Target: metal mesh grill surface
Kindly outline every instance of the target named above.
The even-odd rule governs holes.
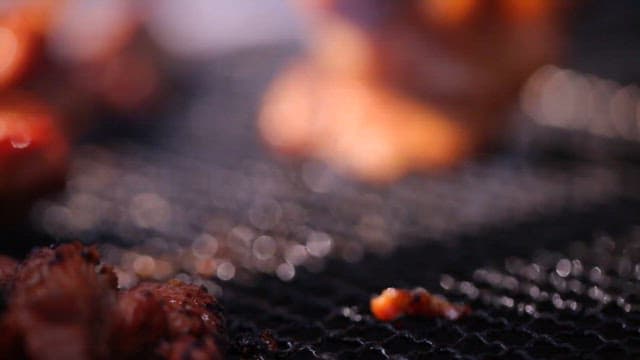
[[[267,357],[304,358],[441,358],[484,359],[505,357],[529,359],[546,358],[637,358],[640,348],[637,338],[640,318],[637,314],[637,233],[627,225],[636,215],[630,215],[640,204],[622,201],[600,206],[585,212],[564,215],[492,231],[449,243],[430,244],[400,250],[390,258],[369,257],[357,265],[333,263],[321,274],[303,273],[291,284],[284,284],[273,278],[262,278],[251,286],[234,285],[226,288],[225,299],[236,341],[235,356],[260,354]],[[368,314],[368,302],[371,295],[386,286],[419,286],[440,290],[451,298],[469,302],[475,311],[471,316],[457,322],[435,319],[402,319],[386,325],[377,321]],[[278,347],[270,350],[266,339],[274,339]],[[591,239],[593,233],[600,234],[595,240],[573,241],[569,239]],[[544,251],[534,250],[544,246],[554,250]],[[448,269],[448,275],[440,275],[443,269]]]
[[[389,193],[354,186],[319,194],[299,179],[301,169],[263,161],[258,184],[236,192],[209,190],[230,201],[220,207],[198,200],[194,188],[203,172],[214,179],[218,171],[235,177],[235,185],[257,177],[246,162],[238,168],[216,169],[197,161],[174,164],[170,154],[140,161],[145,151],[127,152],[124,164],[113,149],[106,158],[78,158],[79,175],[93,177],[96,167],[117,168],[118,180],[105,187],[92,187],[78,175],[63,198],[46,204],[73,210],[80,195],[117,206],[141,192],[129,178],[143,179],[145,194],[153,190],[175,209],[196,209],[194,218],[175,228],[140,227],[131,217],[130,208],[112,210],[108,215],[125,211],[126,217],[102,220],[109,226],[96,224],[78,235],[103,242],[107,260],[123,266],[126,251],[155,255],[147,240],[163,236],[172,252],[193,249],[193,237],[207,230],[197,222],[206,214],[221,214],[253,231],[249,246],[239,253],[227,252],[225,260],[236,265],[235,276],[230,282],[218,272],[204,284],[220,294],[226,307],[233,341],[232,358],[394,358],[441,358],[482,359],[508,356],[515,358],[631,358],[640,355],[638,301],[640,270],[640,235],[634,225],[640,224],[640,204],[632,194],[624,191],[625,172],[593,165],[577,166],[557,173],[554,166],[495,162],[467,170],[465,181],[456,180],[404,183]],[[441,319],[402,319],[392,323],[379,323],[368,312],[369,297],[387,287],[423,287],[469,304],[475,309],[471,316],[455,323]],[[280,237],[309,251],[309,236],[291,230],[298,226],[311,226],[332,238],[333,250],[292,266],[295,276],[283,276],[276,268],[260,268],[261,258],[253,251],[260,236]],[[260,229],[250,218],[255,194],[266,195],[261,185],[272,182],[283,186],[267,194],[277,204],[292,203],[306,210],[305,222],[284,219],[284,228]],[[451,206],[496,206],[491,197],[502,196],[501,203],[513,205],[511,216],[476,218],[475,212],[455,211],[448,231],[433,231],[433,224],[421,217],[449,208],[432,198],[434,191],[445,199],[460,199]],[[413,209],[413,217],[406,217],[384,240],[393,241],[393,247],[380,251],[379,244],[357,231],[361,215],[377,210],[386,224],[398,221],[397,214],[383,212],[391,205]],[[185,280],[193,269],[180,257],[168,258]],[[362,258],[345,257],[342,240],[361,247]],[[149,174],[170,173],[179,169],[182,176],[167,180],[167,175],[154,178]],[[60,220],[52,229],[78,229]],[[547,196],[527,198],[522,192],[538,192]],[[224,247],[240,239],[231,237],[218,243]],[[243,251],[254,257],[243,266]],[[503,186],[495,187],[492,178],[503,180]],[[382,230],[374,224],[367,225],[376,233]],[[475,192],[485,192],[485,197],[471,197]],[[393,197],[405,191],[413,196]]]

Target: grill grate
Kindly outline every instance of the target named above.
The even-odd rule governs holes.
[[[466,181],[431,181],[421,190],[418,182],[401,184],[388,194],[370,188],[361,193],[357,187],[317,194],[295,178],[298,170],[273,164],[260,166],[262,183],[228,195],[228,207],[217,207],[196,202],[197,186],[205,165],[197,161],[175,165],[167,154],[149,159],[144,151],[128,151],[121,158],[112,150],[107,157],[79,158],[77,175],[72,177],[68,191],[62,198],[41,206],[82,212],[83,198],[97,199],[114,208],[79,236],[93,240],[102,239],[107,261],[117,264],[122,276],[133,272],[132,279],[145,276],[130,259],[132,254],[143,259],[166,259],[175,272],[195,272],[179,261],[195,261],[197,257],[163,257],[163,252],[190,253],[204,228],[192,229],[203,214],[222,213],[251,231],[248,245],[237,253],[216,254],[212,260],[236,264],[236,276],[226,277],[219,271],[207,280],[195,278],[224,299],[234,343],[231,357],[266,358],[352,358],[373,359],[434,358],[479,359],[505,356],[528,359],[557,357],[630,358],[640,355],[638,301],[640,266],[640,237],[632,225],[640,224],[640,202],[616,185],[624,183],[623,174],[607,168],[582,166],[553,174],[553,167],[498,162],[466,171]],[[267,195],[280,205],[287,201],[307,211],[306,223],[284,222],[288,225],[311,225],[337,242],[346,239],[362,247],[364,259],[347,261],[338,250],[323,255],[320,262],[301,263],[294,267],[295,277],[284,278],[276,271],[256,267],[256,253],[246,267],[238,256],[251,251],[262,235],[288,237],[287,244],[295,243],[310,252],[309,238],[280,228],[262,229],[252,224],[249,215],[255,200],[246,194],[266,195],[259,187],[266,182],[284,187]],[[510,219],[483,218],[479,226],[443,232],[429,232],[429,222],[420,222],[420,217],[404,218],[407,231],[387,235],[396,246],[392,252],[381,252],[354,229],[367,201],[377,204],[380,212],[395,201],[419,215],[448,209],[429,196],[459,199],[462,193],[487,192],[498,190],[484,197],[458,200],[449,209],[462,205],[488,206],[490,198],[503,195],[502,203],[514,202],[521,209],[529,207],[535,211],[514,211]],[[386,325],[370,317],[367,306],[371,295],[387,287],[422,287],[443,292],[453,300],[469,302],[475,311],[470,317],[454,323],[440,319],[403,319]],[[174,209],[196,208],[192,222],[168,229],[136,226],[123,199],[134,198],[141,189],[158,193]],[[252,168],[224,169],[237,183],[251,184]],[[215,234],[220,250],[243,239]],[[161,237],[172,247],[154,250],[146,240]],[[519,197],[524,191],[552,194],[570,192],[562,197]],[[465,215],[486,213],[462,211],[455,224],[471,223]],[[115,179],[109,186],[96,186],[90,179]],[[49,228],[59,230],[70,224],[61,221]],[[503,179],[505,187],[495,187],[493,179]],[[179,177],[162,176],[162,172],[184,174]],[[100,178],[96,175],[111,172],[118,175]],[[188,281],[194,280],[184,273],[176,275]],[[217,180],[215,170],[205,175]],[[391,216],[382,218],[390,223],[397,219]],[[397,199],[394,194],[415,194]],[[176,194],[175,189],[195,189]],[[341,210],[332,215],[326,208]],[[546,211],[534,210],[542,205]]]
[[[334,262],[320,274],[304,272],[289,285],[267,275],[249,286],[234,284],[226,288],[224,297],[236,342],[234,355],[294,358],[387,359],[424,358],[485,359],[510,357],[526,359],[547,358],[637,358],[640,354],[638,336],[640,317],[635,310],[637,305],[638,231],[628,227],[628,220],[635,220],[640,203],[617,202],[583,213],[566,215],[532,223],[527,223],[458,241],[457,245],[429,244],[400,250],[390,258],[368,257],[357,265]],[[440,319],[403,319],[387,324],[376,321],[368,313],[368,301],[371,295],[387,285],[425,285],[440,289],[453,299],[469,301],[475,311],[472,315],[457,322]],[[514,257],[503,258],[493,250],[501,244],[506,252],[525,254],[543,245],[555,250],[538,252],[528,262]],[[592,233],[615,234],[611,237],[601,235],[589,243],[569,241],[575,237],[583,239]],[[450,274],[437,278],[438,269],[451,268],[465,281],[456,281]],[[574,292],[560,283],[559,278],[568,283],[574,280],[582,284],[583,291]],[[269,350],[264,341],[264,329],[270,329],[269,337],[279,346],[277,350]],[[530,283],[536,284],[540,289],[535,297],[523,292],[531,290]],[[493,268],[477,266],[488,261],[505,265]],[[524,304],[530,304],[536,311],[526,311]],[[512,238],[518,238],[523,244],[513,244]],[[578,307],[569,306],[571,299]],[[567,249],[565,256],[558,249]],[[540,238],[539,244],[530,240]],[[559,303],[556,294],[565,302]]]

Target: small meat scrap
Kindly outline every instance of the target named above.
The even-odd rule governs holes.
[[[470,307],[466,305],[454,304],[450,303],[444,298],[438,295],[434,295],[422,288],[417,288],[412,290],[387,288],[379,295],[371,299],[370,304],[371,311],[378,320],[385,321],[392,321],[405,315],[412,316],[437,317],[442,317],[452,320],[456,320],[471,313]]]
[[[167,283],[143,283],[132,289],[123,291],[117,290],[117,279],[112,267],[101,263],[99,253],[95,248],[73,243],[50,248],[35,249],[24,262],[18,264],[10,259],[0,258],[0,296],[6,304],[0,311],[0,359],[199,359],[222,359],[227,342],[222,307],[204,288],[174,280]]]

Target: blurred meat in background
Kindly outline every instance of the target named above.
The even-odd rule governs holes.
[[[59,189],[65,181],[69,152],[67,140],[59,126],[56,116],[52,109],[36,100],[30,99],[28,95],[14,95],[14,97],[3,97],[0,101],[0,190],[0,212],[4,222],[16,220],[16,216],[22,216],[32,201],[52,190]]]
[[[435,170],[456,165],[504,133],[506,118],[521,84],[535,68],[557,58],[562,41],[563,6],[551,1],[411,1],[305,1],[298,4],[310,29],[308,54],[285,72],[269,91],[259,127],[267,143],[282,152],[322,159],[345,173],[374,182],[389,182],[413,170]],[[306,38],[284,1],[271,1],[240,5],[232,1],[195,1],[185,5],[169,1],[153,2],[54,0],[38,0],[29,2],[8,2],[3,5],[0,50],[4,54],[0,70],[0,84],[4,95],[19,90],[45,104],[60,116],[55,123],[69,140],[79,137],[104,110],[126,114],[157,111],[161,99],[173,92],[170,71],[178,63],[198,61],[245,48],[280,41],[294,41]],[[0,194],[13,191],[7,186]]]
[[[513,0],[487,1],[400,1],[396,2],[369,0],[347,1],[310,1],[297,2],[313,26],[310,48],[304,59],[293,65],[276,83],[268,96],[261,122],[261,129],[268,143],[281,151],[319,158],[354,176],[372,181],[392,181],[413,170],[439,170],[457,165],[489,144],[505,132],[507,118],[522,84],[536,68],[558,59],[564,38],[563,24],[568,3],[548,0],[523,1]]]
[[[195,1],[188,4],[179,4],[171,1],[155,2],[60,0],[36,0],[32,1],[5,1],[0,4],[0,162],[0,210],[3,220],[22,216],[29,203],[38,196],[62,184],[68,160],[67,147],[97,125],[96,121],[151,117],[162,108],[161,100],[172,95],[170,68],[173,59],[190,60],[208,58],[246,46],[269,41],[286,31],[273,28],[284,5],[277,1],[267,1],[261,6],[236,4],[232,1]],[[261,17],[264,12],[276,13],[268,22],[253,22],[259,26],[250,30],[244,21]],[[117,126],[127,128],[132,124],[120,121]],[[153,126],[149,120],[144,120],[146,126]]]

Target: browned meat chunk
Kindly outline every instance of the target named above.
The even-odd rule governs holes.
[[[144,283],[122,294],[119,301],[120,324],[116,328],[118,333],[114,338],[118,348],[123,349],[125,353],[131,354],[132,350],[144,348],[153,350],[163,358],[176,359],[222,358],[220,345],[225,345],[224,330],[224,321],[221,308],[217,301],[201,287],[173,280],[165,284],[153,283]],[[157,344],[156,348],[150,348],[148,344]]]
[[[105,343],[108,338],[111,319],[109,311],[114,305],[116,300],[116,285],[110,277],[96,271],[99,259],[96,249],[83,247],[79,244],[61,245],[55,249],[46,248],[38,249],[31,254],[28,260],[19,266],[9,291],[8,310],[3,322],[6,326],[13,327],[19,340],[12,343],[13,352],[18,351],[24,352],[29,358],[46,359],[95,359],[106,358],[109,353]]]
[[[6,311],[0,317],[0,358],[25,359],[221,359],[226,341],[221,308],[215,298],[208,294],[203,288],[174,281],[164,284],[146,283],[127,291],[118,291],[115,273],[109,266],[100,264],[100,258],[96,249],[76,243],[35,250],[20,266],[8,259],[0,258],[0,283],[6,290]]]

